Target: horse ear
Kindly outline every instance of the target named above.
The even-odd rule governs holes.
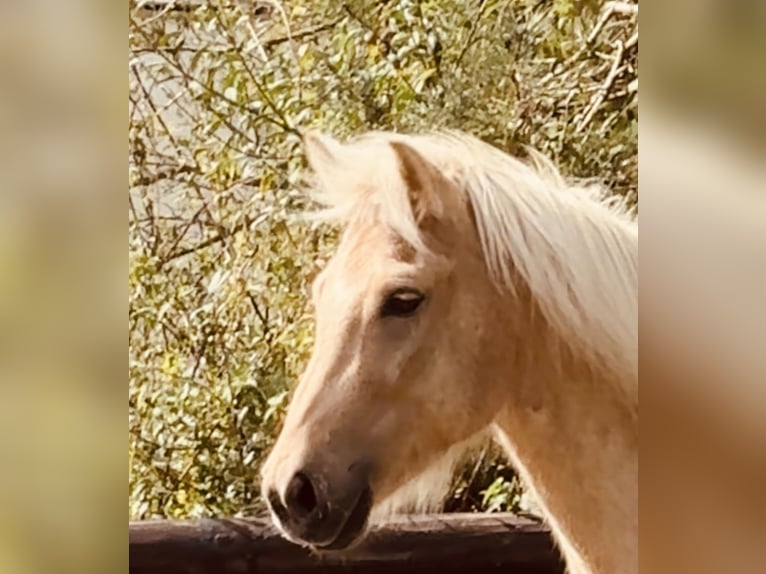
[[[391,142],[390,144],[396,155],[404,182],[407,186],[413,211],[417,222],[421,222],[428,216],[439,217],[441,213],[441,203],[437,192],[439,176],[434,167],[418,152],[411,146],[401,142]]]
[[[328,181],[333,171],[337,170],[340,163],[343,150],[343,144],[331,136],[313,130],[302,133],[302,141],[305,154],[310,168],[317,176],[322,183]]]

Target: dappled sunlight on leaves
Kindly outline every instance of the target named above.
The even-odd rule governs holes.
[[[637,15],[629,10],[606,15],[591,3],[557,2],[395,2],[303,0],[286,4],[199,3],[186,10],[149,11],[133,0],[130,15],[129,197],[130,385],[129,397],[130,517],[252,514],[263,510],[257,483],[259,465],[274,440],[292,388],[311,350],[313,327],[308,296],[310,281],[336,241],[336,230],[314,227],[295,216],[308,207],[301,192],[304,162],[300,148],[300,130],[319,127],[342,137],[372,129],[419,131],[448,127],[466,130],[510,152],[521,154],[529,144],[552,156],[570,177],[601,179],[619,194],[634,196],[637,190]],[[518,508],[521,491],[510,470],[485,455],[457,479],[445,509]]]

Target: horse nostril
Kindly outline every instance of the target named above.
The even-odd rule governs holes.
[[[299,518],[305,518],[309,516],[316,510],[318,503],[315,490],[308,476],[303,473],[297,473],[291,480],[288,486],[285,497],[285,503],[290,512]]]

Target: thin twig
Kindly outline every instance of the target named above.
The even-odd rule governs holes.
[[[616,53],[613,58],[613,62],[610,70],[605,80],[598,90],[588,109],[586,114],[577,127],[577,132],[581,132],[590,122],[608,94],[614,81],[623,70],[621,67],[622,59],[624,52],[624,45],[621,41],[617,41]]]
[[[263,313],[260,308],[252,293],[248,289],[247,295],[253,309],[260,321],[262,326],[264,337],[267,341],[270,339],[270,334],[268,312],[268,308],[266,308],[266,313]]]
[[[609,19],[615,14],[624,15],[636,15],[638,12],[638,6],[624,2],[615,2],[617,1],[605,4],[602,14],[599,20],[586,41],[588,45],[592,44]]]
[[[224,241],[232,235],[242,230],[245,226],[243,223],[232,230],[223,230],[214,236],[195,245],[190,247],[181,249],[164,257],[158,266],[160,268],[169,262],[184,256],[188,255]]]
[[[471,24],[471,28],[468,37],[456,59],[453,65],[457,69],[465,54],[471,45],[473,38],[478,27],[478,23],[481,19],[486,9],[490,2],[482,2],[481,8]]]
[[[626,50],[631,48],[636,44],[638,43],[638,32],[636,32],[626,41],[625,46]]]
[[[289,19],[281,3],[276,0],[263,0],[274,6],[281,16],[285,27],[287,40],[296,69],[297,76],[295,77],[298,100],[302,100],[302,73],[300,68],[299,61],[290,24]],[[254,30],[248,20],[248,25],[254,34]]]
[[[192,217],[185,221],[183,225],[176,226],[175,229],[182,228],[178,233],[176,238],[172,245],[166,250],[171,253],[172,253],[186,236],[191,227],[198,222],[200,216],[203,212],[208,211],[207,205],[204,205],[197,210],[196,210]]]
[[[198,52],[202,52],[216,56],[233,53],[238,51],[238,47],[228,47],[219,49],[215,49],[202,46],[197,47],[193,46],[169,47],[163,46],[150,46],[143,48],[135,48],[131,50],[131,54],[153,54],[158,52],[185,53],[194,54]],[[260,41],[265,50],[287,42],[291,40],[294,41],[306,39],[332,29],[342,21],[342,18],[338,18],[331,21],[301,30],[292,34],[292,37],[286,36],[281,36]]]

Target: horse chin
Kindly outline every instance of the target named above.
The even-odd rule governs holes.
[[[368,486],[361,494],[352,510],[334,540],[326,544],[313,546],[314,550],[322,553],[329,552],[336,553],[349,551],[360,544],[365,537],[372,508],[372,494],[371,490]]]

